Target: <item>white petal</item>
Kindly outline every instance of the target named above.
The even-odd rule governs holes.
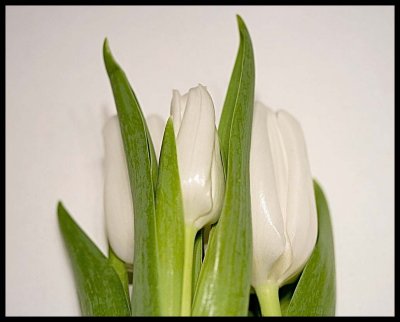
[[[278,198],[279,202],[284,225],[286,224],[286,209],[288,189],[288,162],[286,152],[283,143],[283,139],[279,127],[277,118],[277,114],[270,109],[266,107],[267,111],[267,127],[272,163],[274,169],[275,179],[274,183],[278,194]]]
[[[105,170],[104,193],[104,202],[106,222],[106,231],[109,242],[116,255],[124,261],[128,263],[133,263],[134,245],[134,215],[132,197],[130,186],[128,170],[118,118],[119,117],[115,116],[108,120],[103,130],[104,141],[105,145]]]
[[[158,160],[159,156],[162,142],[164,131],[165,123],[161,117],[157,115],[153,114],[146,118],[146,122],[150,133],[153,144],[157,158]]]
[[[183,109],[183,107],[181,107],[181,96],[178,90],[173,90],[173,95],[171,103],[170,113],[173,121],[174,128],[174,132],[177,134],[179,130],[181,123],[182,118],[181,115],[181,109]]]
[[[186,105],[188,96],[188,94],[182,95],[181,96],[178,90],[173,90],[173,95],[171,103],[170,113],[173,121],[175,135],[177,138],[180,128],[181,124],[185,110]]]
[[[211,168],[214,146],[215,116],[213,103],[211,98],[204,86],[200,86],[190,89],[183,117],[177,137],[177,143],[178,161],[181,183],[186,224],[193,224],[197,218],[209,212],[212,207],[211,182]]]
[[[185,95],[180,96],[181,111],[180,109],[181,114],[180,115],[182,121],[184,114],[188,98],[188,93],[183,94]]]
[[[276,182],[283,179],[276,175],[273,153],[277,151],[279,146],[279,132],[275,122],[275,114],[270,110],[261,104],[256,103],[254,108],[253,117],[250,159],[250,182],[252,221],[253,235],[253,260],[252,285],[255,286],[263,284],[271,278],[275,278],[276,274],[272,274],[272,269],[285,250],[286,240],[284,230],[284,225],[282,213],[279,201],[279,193]]]
[[[223,203],[225,190],[225,182],[223,169],[221,156],[220,154],[219,141],[217,129],[215,129],[215,139],[212,163],[211,169],[212,201],[212,209],[208,213],[203,216],[198,218],[195,222],[195,226],[199,229],[208,224],[213,224],[219,219]]]
[[[312,251],[317,237],[317,216],[313,186],[312,178],[308,159],[304,137],[301,127],[297,121],[288,113],[281,110],[278,114],[278,123],[281,132],[288,161],[288,192],[286,216],[286,229],[292,246],[293,256],[292,264],[290,268],[285,274],[282,280],[286,280],[300,272],[304,266]]]

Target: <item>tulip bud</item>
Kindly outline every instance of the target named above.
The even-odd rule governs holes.
[[[288,113],[284,111],[275,112],[256,101],[253,118],[250,160],[250,179],[253,243],[252,283],[258,296],[262,298],[271,288],[277,291],[279,287],[292,281],[302,271],[314,248],[317,236],[317,214],[312,179],[303,132],[298,122]]]
[[[127,164],[120,127],[118,117],[115,115],[108,120],[104,127],[103,132],[105,148],[104,173],[104,201],[106,225],[106,231],[109,243],[115,254],[126,263],[132,264],[134,252],[134,214],[133,203]],[[149,128],[153,143],[156,148],[156,154],[159,155],[159,147],[161,144],[161,135],[158,134],[163,131],[164,125],[160,117],[152,116],[150,121]]]
[[[224,176],[220,154],[218,134],[215,125],[215,113],[212,99],[204,86],[200,85],[190,89],[188,93],[181,96],[177,90],[173,90],[173,97],[171,105],[171,114],[173,121],[177,145],[177,153],[185,217],[185,224],[200,229],[206,224],[215,223],[218,219],[222,205],[224,193]]]

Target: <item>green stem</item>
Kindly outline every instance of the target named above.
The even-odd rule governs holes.
[[[261,308],[262,316],[282,316],[280,304],[279,299],[279,286],[276,284],[266,284],[261,286],[255,287],[255,289]]]
[[[189,226],[185,226],[184,245],[185,243],[184,260],[184,266],[182,290],[182,295],[181,316],[191,316],[192,289],[192,277],[193,257],[194,241],[196,234],[197,230],[193,227]]]

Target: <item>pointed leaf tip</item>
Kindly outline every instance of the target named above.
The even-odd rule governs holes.
[[[246,25],[244,21],[240,15],[236,15],[238,26],[239,30],[241,34],[244,32],[248,33],[248,31]]]
[[[130,316],[129,297],[126,295],[118,275],[114,269],[108,262],[108,260],[101,251],[71,216],[61,202],[58,202],[57,208],[60,228],[61,232],[71,263],[74,275],[81,311],[84,316]]]
[[[173,125],[173,121],[171,115],[168,119],[166,125],[166,129],[167,127],[170,132],[171,128],[170,130],[171,126],[173,131],[174,130]]]
[[[107,37],[104,39],[103,48],[103,57],[106,69],[108,74],[112,73],[111,72],[119,67],[112,54]]]
[[[244,22],[241,16],[237,14],[236,16],[237,20],[239,26],[243,24],[244,24]]]
[[[62,202],[60,201],[58,201],[57,206],[57,212],[60,213],[60,211],[64,208]]]
[[[61,220],[65,217],[66,213],[66,210],[62,202],[60,201],[58,201],[57,206],[57,215],[59,220]]]

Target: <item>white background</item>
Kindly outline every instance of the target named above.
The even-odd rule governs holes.
[[[104,232],[102,186],[102,164],[103,152],[102,127],[107,117],[116,113],[111,90],[102,59],[102,43],[105,36],[109,39],[114,55],[126,72],[145,114],[157,113],[167,118],[173,87],[183,92],[200,83],[206,85],[214,100],[218,120],[235,59],[239,41],[235,15],[240,14],[246,22],[252,38],[256,62],[256,98],[271,107],[286,109],[300,121],[305,132],[312,172],[325,190],[330,206],[334,231],[337,278],[337,315],[394,315],[394,11],[393,7],[174,7],[6,7],[6,315],[80,315],[72,273],[59,231],[56,214],[56,202],[61,199],[83,228],[104,252],[107,248]]]

